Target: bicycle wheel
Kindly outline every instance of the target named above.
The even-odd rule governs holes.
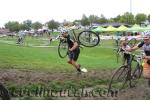
[[[99,35],[92,31],[81,31],[83,32],[79,33],[78,38],[79,44],[80,44],[86,47],[93,47],[99,44],[100,40]]]
[[[123,89],[126,85],[128,71],[128,67],[126,66],[122,66],[118,68],[115,72],[111,78],[110,82],[109,83],[108,90],[108,94],[110,91],[119,90]]]
[[[119,63],[119,55],[120,57],[119,52],[119,47],[116,52],[117,63]]]
[[[0,83],[0,100],[11,100],[8,90]]]
[[[119,48],[115,48],[117,49],[113,49],[113,54],[115,51],[115,55],[117,63],[119,63]]]
[[[121,62],[121,65],[122,63],[124,59],[123,60],[123,55],[121,51],[120,52],[120,48],[115,48],[117,49],[114,49],[115,54],[117,63]]]
[[[60,41],[58,48],[58,53],[60,58],[65,58],[67,56],[68,52],[68,45],[67,41]]]
[[[131,78],[132,77],[131,83],[133,87],[134,86],[138,83],[138,81],[140,78],[142,74],[143,68],[140,64],[139,66],[139,63],[137,63],[135,69],[133,69],[132,74]]]
[[[128,45],[131,47],[134,47],[136,45],[137,41],[135,38],[132,38],[132,39],[128,41]]]

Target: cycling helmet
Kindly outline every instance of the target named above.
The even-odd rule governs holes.
[[[128,43],[124,41],[122,44],[123,46],[127,46]]]
[[[60,33],[65,34],[63,33],[68,33],[68,31],[66,30],[64,30]]]
[[[142,31],[143,39],[149,39],[150,37],[150,31],[144,31],[143,33]]]
[[[69,38],[69,34],[67,30],[63,30],[61,33],[61,35],[65,38]]]

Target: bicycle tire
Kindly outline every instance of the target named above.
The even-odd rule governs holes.
[[[116,62],[118,62],[116,63],[123,62],[123,57],[120,51],[120,48],[116,48],[118,49],[114,49],[115,54],[116,58]],[[121,63],[121,64],[122,64],[123,63]]]
[[[119,53],[119,48],[115,49],[113,49],[113,52],[115,52],[116,60],[118,64],[119,62],[119,55],[118,51]]]
[[[0,83],[0,99],[3,100],[11,100],[11,98],[9,92],[4,86],[4,85]]]
[[[58,47],[58,54],[60,58],[65,58],[66,57],[68,53],[68,48],[69,50],[67,41],[60,41]]]
[[[128,41],[128,45],[131,47],[134,47],[136,45],[137,41],[135,38],[132,38],[132,39]]]
[[[143,67],[140,65],[139,64],[138,62],[135,68],[132,73],[132,77],[131,75],[132,79],[131,81],[133,86],[137,86],[135,85],[139,82],[138,81],[141,77],[143,71]]]
[[[127,66],[122,66],[120,67],[116,70],[111,78],[111,79],[108,86],[108,93],[111,91],[116,90],[116,89],[120,91],[120,90],[124,88],[125,85],[127,80],[128,68]]]
[[[117,63],[119,63],[119,53],[118,49],[116,53]]]
[[[84,46],[87,47],[93,47],[98,45],[100,41],[99,35],[92,31],[83,31],[81,32],[80,32],[77,38],[78,38],[78,40],[79,44]]]

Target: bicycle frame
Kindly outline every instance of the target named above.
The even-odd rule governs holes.
[[[131,81],[134,79],[136,79],[140,78],[143,70],[141,66],[142,66],[142,64],[143,54],[142,56],[140,55],[130,54],[131,58],[129,62],[128,64],[127,62],[128,70],[129,68],[127,76],[127,81],[129,81],[129,86],[132,87]],[[132,62],[136,62],[136,65],[134,70],[133,71],[132,67],[133,69]],[[137,71],[138,71],[137,75],[135,75]]]
[[[72,32],[73,30],[73,36],[76,41],[78,41],[77,37],[75,33],[75,30],[73,28]]]
[[[72,32],[71,32],[72,34],[71,35],[72,35],[75,41],[76,42],[78,43],[78,47],[81,47],[82,48],[82,46],[85,46],[85,47],[94,47],[94,46],[98,45],[99,42],[100,41],[99,36],[95,33],[91,31],[82,31],[78,34],[78,36],[76,35],[75,30],[73,29],[71,30]],[[84,44],[83,41],[82,42],[80,41],[80,36],[81,36],[81,34],[88,33],[88,35],[92,36],[92,35],[97,37],[97,41],[95,43],[93,42],[93,44],[89,42],[89,44],[87,43],[87,44]],[[59,46],[58,46],[58,53],[61,58],[63,58],[66,57],[67,54],[69,53],[64,54],[64,56],[61,56],[61,46],[62,46],[62,44],[65,42],[60,41]],[[81,39],[85,40],[82,37]],[[66,52],[68,52],[66,48]],[[83,36],[84,38],[86,38]],[[91,36],[90,39],[91,39]],[[81,46],[81,45],[83,45]],[[66,42],[67,43],[67,42]],[[68,47],[69,48],[69,47]]]

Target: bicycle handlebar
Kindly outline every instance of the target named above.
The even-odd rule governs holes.
[[[128,54],[132,56],[133,59],[134,57],[134,60],[139,62],[140,61],[144,58],[144,53],[139,54],[137,55],[138,54],[133,54],[133,53],[128,51],[121,48],[117,51],[123,53],[124,54]],[[135,59],[135,57],[136,57],[136,58]]]

